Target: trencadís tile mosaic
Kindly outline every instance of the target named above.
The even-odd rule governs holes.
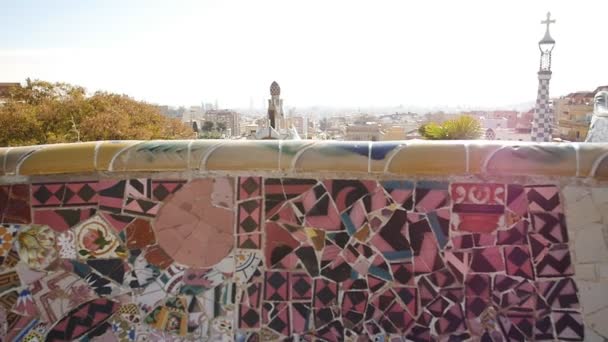
[[[583,341],[585,336],[569,247],[569,238],[559,188],[549,184],[453,183],[430,181],[395,181],[237,177],[220,177],[185,180],[132,179],[7,185],[0,187],[0,335],[5,341],[132,341],[157,340],[264,341],[275,340],[328,341],[503,341],[546,340]]]

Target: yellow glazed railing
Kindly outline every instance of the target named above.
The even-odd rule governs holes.
[[[462,141],[445,141],[437,142],[413,140],[384,142],[294,141],[169,140],[165,141],[110,141],[0,148],[0,182],[15,176],[36,176],[70,174],[105,174],[139,172],[258,172],[304,174],[316,172],[374,176],[390,175],[395,176],[438,176],[451,175],[530,176],[572,177],[602,180],[608,178],[608,144],[572,143],[545,143]]]

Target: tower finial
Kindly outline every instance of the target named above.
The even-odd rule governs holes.
[[[546,30],[548,33],[549,29],[549,25],[556,22],[556,20],[551,20],[551,13],[549,12],[547,12],[546,20],[542,21],[541,20],[541,24],[546,24]]]
[[[276,81],[273,81],[270,87],[270,91],[271,95],[280,95],[280,87]]]
[[[545,34],[543,38],[539,43],[542,44],[554,44],[555,42],[553,38],[551,37],[549,28],[551,23],[556,23],[555,19],[551,20],[551,13],[547,12],[546,20],[541,21],[541,24],[545,24],[546,26],[546,30]]]

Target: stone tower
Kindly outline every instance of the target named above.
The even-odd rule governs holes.
[[[270,87],[270,91],[271,97],[268,101],[268,117],[270,122],[270,126],[275,129],[282,129],[284,125],[284,115],[282,107],[283,107],[283,101],[280,97],[280,87],[276,81],[273,81]]]
[[[531,141],[542,142],[552,141],[553,112],[549,102],[549,85],[552,73],[551,70],[551,54],[555,44],[555,40],[550,36],[549,27],[551,23],[555,23],[555,20],[550,20],[550,13],[547,13],[547,18],[540,24],[546,24],[546,31],[544,36],[538,43],[541,54],[538,75],[539,82],[538,87],[537,97],[532,125],[531,136]]]

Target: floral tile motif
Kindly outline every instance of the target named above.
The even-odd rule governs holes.
[[[58,255],[56,247],[56,239],[55,234],[48,226],[32,225],[24,229],[20,230],[18,237],[18,249],[20,260],[24,262],[33,269],[43,270],[47,268],[56,261]]]
[[[265,178],[252,176],[194,179],[139,179],[0,185],[0,321],[6,321],[6,338],[26,340],[181,340],[252,341],[297,338],[306,341],[382,340],[387,341],[471,340],[490,341],[558,339],[577,342],[585,339],[577,286],[568,245],[570,241],[559,187],[554,185],[385,180]]]
[[[120,240],[114,233],[107,222],[99,216],[95,216],[85,221],[84,221],[74,229],[76,240],[77,252],[80,258],[85,259],[89,259],[126,258],[126,248]]]

